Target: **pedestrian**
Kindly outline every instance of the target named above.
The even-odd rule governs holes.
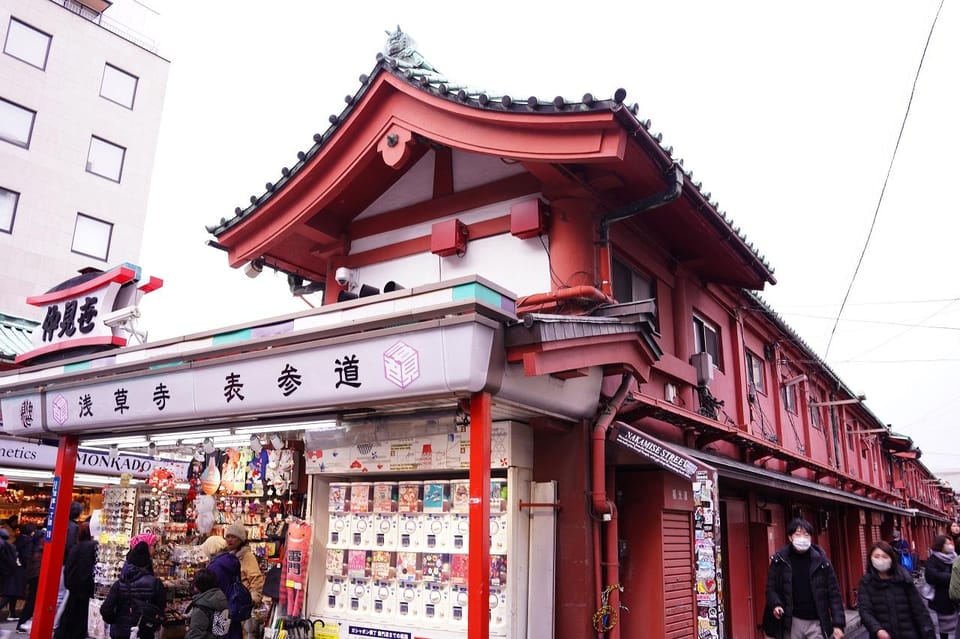
[[[26,572],[27,580],[24,606],[15,630],[19,635],[28,632],[28,623],[32,618],[34,612],[44,545],[44,535],[43,530],[38,530],[34,523],[24,523],[21,529],[21,535],[25,538],[30,540],[26,562]],[[21,562],[24,562],[21,555]]]
[[[16,517],[12,517],[9,524],[9,529],[12,533],[11,542],[16,550],[18,561],[11,583],[7,585],[3,594],[9,596],[10,618],[17,618],[16,609],[18,600],[22,600],[26,597],[27,579],[27,568],[26,564],[29,557],[32,540],[29,535],[25,536]]]
[[[17,599],[23,596],[23,585],[20,575],[20,563],[16,548],[10,541],[11,535],[9,529],[5,526],[0,528],[0,620],[9,620],[7,616],[3,614],[3,609],[9,604],[11,620],[16,618],[15,606]]]
[[[208,569],[201,569],[196,572],[193,582],[194,595],[186,610],[189,615],[188,630],[185,639],[213,639],[217,636],[213,634],[214,616],[228,608],[226,596],[218,586],[216,575]]]
[[[151,563],[148,544],[140,542],[128,552],[120,577],[111,587],[110,591],[100,609],[103,620],[110,625],[110,639],[131,639],[131,629],[138,627],[138,639],[154,639],[162,621],[166,599],[166,591],[161,581],[146,570]]]
[[[76,545],[78,536],[79,528],[78,519],[82,515],[84,508],[83,504],[74,500],[70,506],[63,560],[64,564],[70,551]],[[66,604],[67,592],[64,576],[63,568],[61,568],[61,572],[58,590],[57,603],[57,607],[54,619],[54,628],[56,629],[59,625],[59,620]]]
[[[948,536],[953,540],[955,549],[960,547],[960,522],[954,521],[950,523],[947,532]]]
[[[858,591],[859,613],[863,624],[872,639],[936,639],[932,620],[907,569],[897,562],[897,553],[888,542],[878,541],[871,546],[866,571],[860,581]]]
[[[898,553],[899,562],[911,573],[914,569],[914,564],[912,555],[910,549],[910,543],[903,539],[899,529],[894,529],[892,533],[892,540],[890,544],[893,549]]]
[[[787,525],[788,544],[776,551],[772,558],[767,577],[766,600],[763,628],[766,634],[777,639],[843,639],[846,623],[843,604],[834,568],[823,550],[812,542],[813,526],[805,520],[796,517]]]
[[[247,540],[247,530],[242,524],[234,523],[227,527],[225,538],[228,551],[235,555],[240,562],[241,572],[241,581],[250,593],[254,608],[261,603],[265,577],[260,569],[259,563]],[[244,636],[248,639],[257,636],[256,621],[252,618],[243,622]]]
[[[54,634],[54,639],[83,639],[87,638],[89,602],[94,593],[94,568],[97,557],[97,542],[92,539],[88,523],[79,523],[77,544],[71,549],[64,567],[65,583],[69,595],[61,617],[61,622]]]
[[[129,546],[132,550],[138,543],[143,542],[147,544],[150,562],[145,568],[150,574],[154,574],[153,561],[156,555],[159,538],[154,533],[140,533],[130,539]]]
[[[937,614],[938,626],[940,639],[948,639],[956,630],[958,618],[957,604],[952,601],[949,596],[949,588],[952,568],[957,558],[954,543],[950,537],[945,535],[938,535],[934,540],[924,571],[924,578],[934,589],[934,596],[929,605],[930,610]]]
[[[241,565],[239,560],[235,555],[228,551],[227,542],[223,537],[212,535],[204,541],[201,547],[210,559],[206,568],[213,573],[216,578],[218,587],[226,594],[230,592],[230,587],[233,582],[239,580],[241,575]],[[242,639],[243,630],[242,623],[239,619],[231,619],[227,639]]]

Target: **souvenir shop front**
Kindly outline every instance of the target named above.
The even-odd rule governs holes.
[[[15,520],[21,524],[31,523],[43,529],[48,519],[51,496],[53,474],[57,453],[56,441],[32,441],[0,436],[0,520]],[[94,510],[101,508],[104,486],[119,484],[122,476],[128,475],[132,484],[144,483],[155,469],[163,467],[182,482],[186,477],[187,463],[118,451],[114,456],[106,449],[80,448],[78,455],[72,500],[80,502],[84,507],[82,518],[89,517]]]
[[[162,537],[159,572],[181,587],[201,558],[192,555],[192,536],[240,522],[247,526],[267,569],[273,560],[282,571],[276,616],[329,617],[328,637],[366,637],[377,628],[395,627],[398,635],[442,637],[499,635],[519,638],[538,615],[552,620],[553,602],[527,610],[527,592],[552,592],[554,552],[528,552],[555,544],[551,485],[531,482],[532,451],[531,418],[585,419],[594,413],[602,376],[599,367],[571,380],[524,375],[522,368],[504,363],[502,327],[515,317],[513,296],[487,281],[471,277],[281,318],[265,324],[129,348],[106,355],[26,369],[0,377],[0,400],[6,433],[20,437],[62,437],[55,480],[67,491],[77,443],[185,450],[199,443],[184,482],[158,471],[143,488],[119,486],[105,489],[99,538],[106,540],[98,585],[108,586],[129,538],[146,531]],[[27,406],[38,407],[31,422],[19,420]],[[65,511],[62,499],[55,515],[59,524]],[[215,507],[201,506],[207,494]]]

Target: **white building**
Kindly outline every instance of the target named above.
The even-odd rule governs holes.
[[[169,62],[156,54],[151,42],[109,19],[109,0],[1,0],[0,5],[0,313],[39,321],[41,310],[25,304],[25,297],[43,292],[55,284],[75,276],[84,267],[108,268],[123,262],[139,262]],[[0,361],[10,353],[0,352]]]

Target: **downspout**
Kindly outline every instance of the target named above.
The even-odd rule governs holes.
[[[599,233],[599,264],[601,284],[601,290],[605,295],[612,296],[611,261],[609,239],[609,228],[612,224],[667,204],[679,198],[682,192],[684,181],[684,175],[680,166],[674,163],[666,171],[668,182],[667,188],[662,192],[634,202],[625,207],[607,214],[601,218]],[[670,181],[669,174],[672,169],[673,175]]]
[[[593,511],[594,564],[595,568],[597,610],[602,606],[600,595],[607,585],[619,584],[619,576],[617,526],[617,513],[615,504],[608,498],[606,488],[606,462],[605,457],[607,432],[624,402],[631,386],[632,378],[631,374],[623,374],[618,388],[611,399],[600,409],[592,427],[591,454],[592,465],[591,472],[591,503]],[[606,576],[606,585],[602,580],[600,569],[603,554],[600,547],[601,533],[601,520],[608,522]],[[615,589],[610,594],[608,605],[619,614],[619,591]],[[619,628],[615,627],[607,636],[611,639],[619,637]],[[603,637],[604,633],[598,631],[598,637]]]

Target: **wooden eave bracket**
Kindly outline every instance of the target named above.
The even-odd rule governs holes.
[[[406,128],[394,123],[387,130],[381,137],[377,144],[377,150],[381,155],[386,165],[396,169],[403,167],[409,158],[416,143],[413,132]]]

